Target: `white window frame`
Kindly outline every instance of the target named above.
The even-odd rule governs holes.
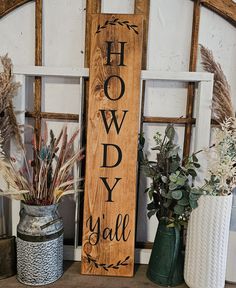
[[[143,70],[141,73],[141,86],[143,81],[148,80],[176,81],[181,82],[192,82],[196,83],[198,89],[196,107],[195,106],[196,114],[195,137],[194,150],[196,151],[209,146],[210,138],[211,105],[213,89],[213,74],[204,72],[165,72],[153,70]],[[21,88],[15,100],[15,108],[17,112],[19,124],[25,124],[25,107],[26,77],[31,76],[39,76],[46,77],[50,76],[63,77],[78,77],[80,80],[80,86],[79,95],[80,99],[79,104],[79,115],[82,115],[83,109],[83,86],[84,78],[89,77],[89,68],[67,67],[60,67],[60,68],[40,66],[14,66],[14,73],[17,81],[21,82]],[[78,197],[75,196],[76,209],[75,214],[75,236],[74,245],[64,245],[64,259],[68,260],[81,261],[81,246],[78,246],[78,227],[77,223],[79,204]],[[16,229],[19,218],[20,205],[19,201],[12,200],[12,207],[11,211],[12,217],[12,235],[16,235]],[[135,249],[135,263],[147,264],[149,260],[151,249]],[[203,157],[199,156],[203,170],[206,170],[206,161]],[[78,125],[82,125],[82,121],[80,121]],[[204,171],[202,171],[202,175],[204,175]]]

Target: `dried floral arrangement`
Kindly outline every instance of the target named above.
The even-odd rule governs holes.
[[[24,201],[26,204],[35,205],[50,205],[58,202],[62,196],[69,194],[75,193],[74,183],[84,180],[73,175],[73,171],[74,165],[83,159],[84,155],[82,149],[74,149],[74,143],[79,133],[79,128],[74,132],[70,139],[68,139],[67,126],[64,126],[61,131],[58,137],[55,136],[52,130],[50,130],[50,138],[48,142],[47,130],[41,138],[40,143],[36,143],[36,137],[34,134],[33,147],[34,160],[27,161],[25,151],[25,149],[22,149],[22,153],[24,160],[24,167],[19,170],[16,166],[13,158],[8,155],[0,148],[0,172],[7,185],[6,190],[0,189],[0,195],[11,197]]]
[[[213,97],[212,102],[212,116],[221,126],[214,129],[213,137],[215,142],[211,149],[206,152],[206,157],[208,157],[208,175],[204,186],[197,189],[204,194],[217,196],[218,195],[226,195],[230,194],[235,186],[236,180],[236,121],[231,96],[230,87],[219,63],[216,62],[211,51],[203,46],[201,44],[200,48],[204,70],[208,72],[214,73]]]
[[[12,71],[12,62],[8,55],[0,56],[0,60],[3,70],[0,74],[0,129],[2,137],[1,138],[1,143],[4,147],[10,138],[14,138],[17,145],[23,148],[21,137],[19,126],[18,126],[14,110],[13,102],[13,98],[16,94],[19,87],[20,87],[20,83],[15,82],[13,78]]]
[[[58,202],[62,196],[77,192],[74,188],[76,182],[83,181],[73,174],[74,165],[83,159],[83,151],[79,149],[74,149],[76,139],[79,134],[79,128],[74,132],[70,139],[68,139],[67,128],[68,127],[64,126],[57,138],[51,129],[49,138],[46,124],[43,135],[37,144],[36,135],[33,135],[32,145],[33,149],[34,160],[27,160],[26,154],[26,150],[22,142],[21,131],[16,119],[15,113],[12,100],[16,94],[20,84],[14,81],[12,73],[12,61],[7,55],[0,58],[3,67],[3,71],[0,75],[0,170],[1,176],[5,183],[6,188],[1,187],[0,192],[0,196],[5,196],[21,200],[28,204],[35,205],[49,205]],[[14,138],[18,149],[21,154],[24,161],[23,168],[19,168],[14,158],[7,152],[6,145],[8,140]]]
[[[3,150],[6,150],[10,138],[15,140],[18,147],[23,147],[20,134],[20,130],[17,124],[16,116],[15,116],[13,104],[13,99],[16,94],[20,84],[14,81],[12,73],[12,62],[8,55],[0,56],[0,64],[1,68],[0,79],[0,131],[1,135],[0,144]],[[0,225],[0,238],[6,237],[7,229],[6,230],[5,205],[6,204],[3,198],[0,198],[0,220],[1,218]]]
[[[211,149],[206,152],[208,159],[208,174],[204,185],[196,190],[197,190],[203,194],[216,196],[220,196],[229,195],[235,187],[236,181],[236,118],[229,118],[220,124],[220,130],[219,128],[214,131],[214,135],[215,143]]]
[[[216,62],[211,51],[202,45],[200,45],[200,49],[202,58],[202,64],[205,71],[209,72],[214,74],[213,98],[212,101],[212,118],[218,122],[219,124],[224,122],[226,119],[235,117],[231,96],[230,86],[229,85],[225,75],[222,69],[220,64]]]

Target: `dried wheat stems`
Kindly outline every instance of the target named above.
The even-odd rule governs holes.
[[[235,115],[232,102],[231,95],[230,87],[219,63],[216,62],[211,51],[202,45],[200,45],[200,49],[202,58],[202,64],[205,71],[209,72],[214,73],[213,99],[212,100],[212,118],[218,122],[219,124],[224,122],[226,119],[235,117]]]
[[[17,145],[23,147],[20,131],[16,118],[14,111],[13,101],[13,97],[16,95],[17,91],[20,86],[20,84],[14,81],[12,73],[12,62],[8,55],[0,56],[0,60],[4,71],[0,73],[0,124],[1,138],[3,142],[3,147],[12,136],[15,140]]]

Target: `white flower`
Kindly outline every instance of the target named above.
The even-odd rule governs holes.
[[[226,194],[230,193],[235,185],[236,175],[236,120],[231,118],[230,118],[221,125],[221,129],[215,129],[214,132],[215,144],[213,148],[208,151],[209,167],[208,175],[211,180],[209,185],[212,187],[205,187],[206,191],[211,194],[218,195]]]

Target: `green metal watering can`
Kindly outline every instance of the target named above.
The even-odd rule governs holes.
[[[166,220],[161,220],[158,227],[152,251],[147,271],[147,277],[153,282],[159,285],[166,286],[176,286],[184,282],[183,274],[184,264],[184,256],[181,232],[177,227],[166,227]]]

